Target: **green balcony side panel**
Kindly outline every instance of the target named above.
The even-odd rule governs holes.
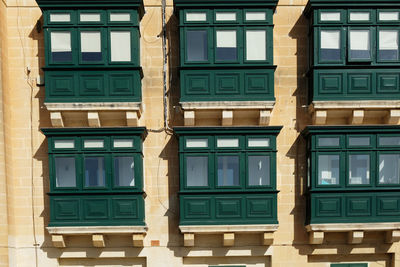
[[[398,222],[400,214],[400,195],[398,191],[380,191],[360,192],[352,191],[350,192],[336,192],[310,193],[310,207],[311,213],[310,224],[331,223],[360,223],[393,222]]]
[[[141,102],[141,79],[139,70],[98,70],[94,72],[89,70],[48,70],[45,72],[46,92],[46,97],[45,102],[51,103],[62,102]]]
[[[116,193],[114,194],[97,194],[93,195],[75,194],[70,194],[50,195],[50,221],[49,226],[72,226],[127,225],[145,225],[144,220],[144,200],[142,194],[138,193],[126,195]]]
[[[180,195],[180,225],[214,225],[237,224],[277,224],[277,192],[253,193],[244,193],[242,192],[233,194],[217,193],[212,193],[202,194],[194,192]]]
[[[249,101],[253,100],[266,101],[271,101],[275,100],[274,95],[274,69],[237,69],[233,70],[221,69],[203,69],[197,70],[183,69],[180,71],[181,81],[181,102],[204,101]]]
[[[392,69],[315,69],[313,72],[313,96],[312,100],[316,101],[365,100],[400,100],[400,70]]]

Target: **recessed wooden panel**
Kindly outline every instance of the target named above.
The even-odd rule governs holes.
[[[349,197],[345,199],[347,203],[346,208],[346,216],[370,216],[372,215],[371,202],[371,197]]]
[[[377,88],[377,93],[400,93],[400,83],[399,74],[391,73],[378,73],[377,76],[378,85]]]
[[[272,198],[259,198],[248,197],[246,200],[247,213],[247,217],[272,217],[273,215],[273,206],[272,208],[273,203]]]
[[[137,219],[138,217],[138,203],[136,199],[112,199],[112,205],[113,209],[112,210],[113,214],[113,218],[118,219],[129,219],[129,218],[133,219]]]
[[[110,95],[113,96],[130,96],[134,95],[134,79],[133,75],[129,74],[111,74],[109,77],[110,85],[109,89],[110,91]]]
[[[184,74],[182,78],[184,79],[185,83],[185,87],[180,90],[184,90],[187,95],[208,95],[211,93],[210,90],[210,75],[208,74]]]
[[[239,94],[240,92],[240,75],[235,73],[230,73],[232,74],[217,74],[215,75],[216,87],[215,85],[216,90],[216,94],[222,95],[226,95]]]
[[[351,94],[372,94],[372,74],[348,74],[348,93]]]
[[[50,82],[50,86],[45,88],[47,89],[45,90],[50,90],[49,93],[50,96],[74,96],[74,75],[64,74],[66,75],[58,75],[52,74],[51,76],[50,74],[48,81]]]
[[[342,82],[342,75],[340,74],[326,74],[320,73],[319,80],[319,87],[318,85],[319,94],[339,94],[343,93]]]
[[[55,220],[79,220],[79,200],[75,199],[53,199],[53,205],[55,214],[54,215]]]
[[[192,198],[184,199],[185,203],[184,202],[185,210],[185,218],[192,218],[190,219],[199,218],[210,218],[211,216],[211,204],[210,206],[211,199],[206,199],[202,198],[196,199]]]
[[[104,76],[102,75],[80,75],[79,80],[80,89],[79,87],[80,95],[85,96],[102,96],[105,94],[104,89]]]
[[[377,214],[380,215],[385,215],[396,216],[400,215],[400,196],[398,197],[377,197]]]
[[[241,217],[241,199],[239,198],[216,198],[216,218],[237,218]]]
[[[341,216],[341,199],[340,197],[334,198],[335,197],[329,198],[324,198],[320,197],[322,198],[317,198],[315,199],[316,203],[316,216],[319,217],[332,217]]]
[[[108,200],[106,199],[84,199],[83,202],[84,215],[84,219],[108,219],[109,214],[108,209],[109,209]]]
[[[269,78],[270,80],[269,74],[265,73],[261,74],[251,74],[247,73],[246,75],[245,73],[245,93],[263,93],[267,94],[270,92],[269,83]]]

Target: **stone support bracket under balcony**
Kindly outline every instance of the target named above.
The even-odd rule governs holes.
[[[385,124],[396,125],[400,124],[400,100],[358,100],[356,101],[313,101],[308,107],[309,112],[312,116],[314,125],[345,124],[353,125],[372,124]]]
[[[195,244],[195,236],[202,234],[218,234],[222,235],[222,239],[223,241],[222,245],[226,247],[234,246],[235,242],[235,238],[236,234],[251,233],[256,233],[261,234],[261,245],[270,246],[273,242],[273,233],[278,229],[278,225],[272,225],[266,224],[268,225],[189,225],[183,225],[179,226],[181,232],[184,236],[184,247],[193,247]]]
[[[312,224],[305,226],[309,234],[309,244],[324,244],[325,233],[336,232],[342,232],[347,233],[348,238],[347,241],[348,244],[360,244],[364,241],[365,232],[385,232],[385,243],[392,243],[400,241],[400,223],[329,223],[325,224]]]
[[[250,117],[255,118],[254,124],[262,126],[269,125],[272,110],[274,106],[275,101],[206,101],[198,102],[180,102],[184,117],[184,125],[187,126],[214,125],[229,126],[238,125],[242,125],[241,121],[250,118]]]
[[[80,226],[78,227],[46,227],[52,239],[53,246],[59,248],[63,248],[67,247],[67,237],[70,236],[91,235],[92,243],[94,247],[102,248],[107,246],[106,241],[106,235],[132,235],[132,245],[135,247],[143,247],[143,243],[144,237],[147,231],[147,226]]]
[[[50,113],[50,119],[53,127],[68,127],[85,124],[89,127],[120,126],[128,126],[132,127],[139,126],[139,120],[143,110],[143,105],[139,102],[97,102],[95,103],[46,103],[44,104]]]

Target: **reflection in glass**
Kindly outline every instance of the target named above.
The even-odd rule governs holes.
[[[208,186],[208,157],[206,156],[190,156],[186,157],[186,183],[188,187],[193,186]]]
[[[236,186],[240,185],[239,180],[239,157],[237,156],[218,156],[218,186]]]
[[[135,186],[134,162],[134,157],[115,157],[114,160],[114,177],[115,185],[118,186]]]
[[[400,137],[392,136],[394,137],[387,136],[389,137],[379,137],[379,145],[382,146],[399,146],[400,144]]]
[[[186,34],[187,56],[187,60],[190,61],[207,61],[208,59],[208,42],[207,31],[205,30],[199,30],[193,31],[195,30],[191,31],[187,31]]]
[[[262,186],[269,185],[270,183],[270,157],[268,156],[249,156],[248,159],[248,174],[249,180],[248,182],[250,186]]]
[[[368,30],[350,30],[350,58],[353,59],[369,59],[371,58],[370,47],[370,31]]]
[[[75,158],[71,157],[57,157],[55,158],[56,180],[56,187],[75,187],[76,185],[76,173],[75,162]]]
[[[85,175],[85,186],[88,187],[100,187],[105,186],[105,174],[104,157],[87,157],[84,159]]]
[[[400,172],[399,168],[400,166],[400,154],[382,154],[380,155],[379,156],[379,184],[400,184],[399,174]]]
[[[232,30],[225,30],[223,31],[219,30],[217,31],[216,32],[216,60],[221,61],[233,61],[237,60],[237,50],[236,31]]]
[[[81,34],[81,52],[82,60],[87,62],[100,61],[102,60],[101,43],[101,33],[97,31],[82,31]]]
[[[319,155],[318,158],[318,184],[321,185],[334,185],[339,184],[339,155]]]
[[[369,146],[370,144],[370,137],[349,137],[349,145],[352,146]]]
[[[71,62],[72,60],[71,39],[71,34],[69,31],[61,32],[63,31],[59,31],[55,32],[51,32],[50,36],[51,42],[51,51],[52,61],[55,62]]]
[[[357,154],[352,154],[354,155],[349,155],[349,184],[369,184],[370,182],[370,157],[369,155]]]
[[[338,61],[341,59],[340,42],[340,31],[338,30],[321,30],[320,35],[320,52],[321,60],[326,61]]]
[[[379,59],[382,60],[398,60],[399,54],[398,30],[380,30],[379,33]]]
[[[318,138],[318,146],[339,146],[340,138],[338,137],[322,137]]]

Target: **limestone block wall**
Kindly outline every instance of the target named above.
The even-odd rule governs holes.
[[[33,267],[72,266],[201,267],[212,265],[244,265],[248,267],[281,267],[296,266],[328,267],[331,262],[370,262],[369,267],[400,267],[400,245],[383,244],[383,235],[378,233],[367,233],[363,245],[347,245],[345,234],[327,234],[327,245],[313,246],[308,244],[308,237],[304,227],[305,215],[305,200],[302,196],[306,177],[305,154],[305,141],[298,135],[304,127],[312,122],[305,108],[307,87],[305,73],[307,66],[307,20],[301,15],[307,0],[280,0],[274,16],[274,63],[277,67],[275,74],[275,92],[276,102],[271,117],[271,125],[283,125],[282,130],[277,139],[277,176],[279,229],[274,233],[274,243],[270,246],[261,246],[259,234],[238,235],[233,248],[222,247],[222,237],[218,235],[202,235],[198,237],[194,248],[183,248],[183,237],[178,230],[179,210],[178,200],[179,176],[178,144],[175,137],[168,131],[159,130],[164,127],[163,88],[162,19],[161,0],[144,0],[146,13],[141,22],[141,61],[144,75],[142,87],[144,109],[138,125],[147,127],[149,132],[144,144],[144,167],[145,211],[148,229],[143,248],[133,248],[129,236],[106,236],[106,248],[94,248],[88,235],[67,238],[68,247],[64,249],[54,248],[50,237],[45,228],[49,220],[49,201],[46,194],[49,190],[47,143],[39,128],[51,126],[48,112],[44,106],[44,87],[36,85],[36,77],[42,73],[40,68],[44,66],[43,32],[38,32],[37,22],[42,21],[41,12],[34,0],[2,0],[0,4],[1,89],[3,97],[0,101],[0,266]],[[167,0],[167,7],[167,87],[168,93],[167,106],[169,127],[183,125],[182,114],[178,108],[179,80],[177,73],[179,46],[177,18],[172,16],[173,6],[172,0]],[[234,125],[252,125],[256,119],[241,117]],[[87,126],[79,121],[75,121],[74,126]],[[108,123],[113,123],[111,114]]]

